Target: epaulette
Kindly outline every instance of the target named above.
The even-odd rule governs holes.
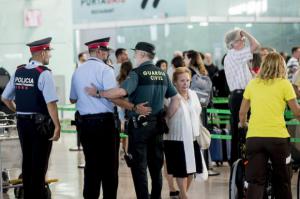
[[[22,64],[22,65],[17,66],[17,70],[18,69],[22,68],[26,66],[26,64]]]
[[[38,72],[42,73],[43,71],[47,70],[51,72],[51,71],[52,70],[47,67],[42,65],[40,66],[39,66],[35,68]]]

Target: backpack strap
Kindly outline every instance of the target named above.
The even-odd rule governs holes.
[[[198,71],[191,67],[189,67],[189,68],[191,72],[192,76],[192,78],[195,74],[200,75],[198,72]]]

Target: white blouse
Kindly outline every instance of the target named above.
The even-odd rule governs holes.
[[[182,97],[181,98],[180,104],[177,110],[173,116],[168,120],[169,133],[165,135],[165,140],[171,140],[182,141],[184,140],[184,136],[192,136],[192,137],[194,141],[195,136],[199,135],[200,128],[199,130],[200,124],[200,116],[202,109],[199,100],[195,91],[189,90],[188,92],[189,98],[190,99],[186,100]]]

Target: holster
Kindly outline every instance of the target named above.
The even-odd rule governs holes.
[[[51,138],[53,136],[55,127],[54,128],[54,124],[50,116],[42,114],[36,114],[35,117],[35,123],[37,127],[37,131],[42,135],[48,137],[46,138]]]
[[[154,121],[156,121],[156,127],[157,131],[161,134],[167,134],[169,131],[169,127],[168,129],[167,123],[163,114],[164,113],[160,113],[160,114],[153,116],[154,115],[150,116],[132,116],[130,120],[129,119],[129,123],[131,123],[134,128],[141,128],[146,126],[149,125],[149,122]]]
[[[74,116],[75,120],[71,120],[71,125],[74,125],[78,128],[82,122],[82,120],[78,111],[75,112],[75,118]]]
[[[128,132],[129,128],[129,120],[125,120],[124,125],[124,132],[123,133],[127,135],[128,135],[129,130]]]
[[[140,128],[144,127],[148,125],[148,121],[146,117],[147,116],[141,115],[137,116],[132,116],[129,121],[130,122],[132,122],[133,127],[136,128]]]
[[[114,108],[114,120],[115,128],[118,134],[119,133],[121,132],[121,122],[119,118],[117,107],[116,105]]]

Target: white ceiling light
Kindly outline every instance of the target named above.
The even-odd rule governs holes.
[[[192,26],[191,24],[186,27],[189,29],[193,29],[193,24]]]
[[[209,25],[208,22],[200,22],[199,25],[205,27]]]
[[[268,4],[267,0],[255,0],[257,1],[251,0],[253,1],[250,1],[233,6],[230,7],[228,11],[228,14],[231,15],[239,15],[246,14],[248,15],[265,13],[267,10]]]

